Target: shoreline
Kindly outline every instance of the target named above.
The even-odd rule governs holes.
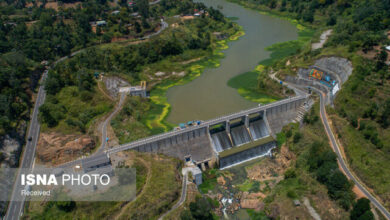
[[[295,52],[301,49],[311,42],[317,30],[307,26],[290,17],[257,8],[251,7],[239,0],[227,0],[230,2],[266,15],[280,18],[288,21],[298,29],[298,36],[296,40],[277,43],[266,47],[265,50],[271,52],[269,58],[259,61],[259,65],[252,71],[240,74],[230,79],[226,84],[230,87],[236,89],[240,96],[252,102],[266,104],[279,100],[283,97],[274,96],[256,91],[257,87],[258,78],[260,74],[267,66],[271,66],[276,61],[297,53]],[[170,80],[161,83],[151,90],[150,97],[154,110],[142,121],[151,132],[152,135],[171,130],[177,125],[171,124],[165,120],[169,116],[171,105],[167,102],[166,92],[171,87],[179,85],[183,85],[193,80],[201,75],[206,68],[216,68],[220,66],[220,61],[224,56],[223,50],[229,49],[228,42],[237,40],[242,36],[246,34],[240,25],[239,29],[231,36],[227,39],[221,40],[216,42],[213,51],[210,56],[193,63],[187,68],[188,74],[184,77],[176,81]],[[251,84],[241,83],[242,81],[251,82]],[[254,83],[256,87],[254,89]]]
[[[270,103],[282,99],[276,95],[275,96],[258,91],[257,84],[259,75],[269,66],[272,66],[275,62],[297,53],[297,50],[304,48],[311,42],[317,31],[318,30],[301,23],[299,21],[288,16],[277,13],[256,7],[251,7],[251,5],[240,0],[227,0],[227,1],[255,11],[262,14],[275,17],[286,20],[296,27],[298,36],[296,40],[292,40],[273,44],[265,48],[265,50],[271,52],[269,58],[259,61],[259,64],[251,71],[240,74],[232,78],[228,82],[228,86],[237,90],[238,93],[244,98],[250,101],[263,104]],[[257,80],[254,83],[253,80]]]
[[[210,56],[205,57],[200,60],[193,63],[186,68],[188,72],[184,77],[178,80],[168,80],[159,84],[151,90],[150,94],[150,98],[152,101],[152,106],[156,109],[146,116],[146,119],[143,121],[151,132],[152,135],[155,134],[171,130],[177,125],[172,124],[166,121],[166,119],[170,112],[171,105],[168,103],[166,93],[169,88],[175,86],[179,85],[183,85],[190,82],[198,77],[203,73],[206,68],[216,68],[220,66],[220,61],[225,56],[222,51],[229,48],[228,44],[229,42],[238,40],[241,36],[246,35],[242,27],[238,25],[238,30],[234,34],[230,36],[226,39],[216,41],[212,52],[211,52]]]

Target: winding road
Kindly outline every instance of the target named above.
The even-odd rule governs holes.
[[[165,216],[166,216],[173,211],[179,207],[183,204],[186,198],[187,190],[187,182],[188,172],[185,172],[183,176],[182,186],[182,190],[180,199],[179,200],[169,211],[165,213],[161,216],[160,216],[158,220],[163,220]]]
[[[121,109],[123,104],[126,97],[126,94],[121,92],[120,97],[118,104],[117,104],[115,109],[106,119],[103,123],[101,129],[101,145],[97,151],[96,150],[96,154],[98,153],[102,153],[104,150],[107,142],[106,137],[107,139],[107,127],[114,115],[115,116]]]
[[[326,99],[326,94],[321,91],[316,89],[317,88],[311,88],[315,91],[320,95],[320,116],[328,137],[331,143],[333,150],[336,154],[337,155],[339,164],[342,170],[355,184],[371,202],[387,219],[390,219],[390,213],[386,209],[365,187],[361,182],[350,170],[341,152],[340,147],[330,127],[326,111],[324,99]]]
[[[314,87],[309,87],[314,91],[319,94],[320,98],[320,116],[332,148],[335,153],[336,153],[339,165],[343,172],[348,178],[354,182],[354,183],[361,191],[370,201],[387,219],[390,219],[390,214],[388,210],[376,199],[376,197],[371,194],[361,182],[353,173],[350,169],[341,152],[340,147],[337,141],[329,123],[326,111],[326,100],[328,99],[327,94],[318,89]],[[301,91],[306,89],[306,87],[298,85],[291,83],[283,83],[290,88],[294,88],[294,92],[295,90]],[[275,80],[280,81],[274,74],[270,77]]]

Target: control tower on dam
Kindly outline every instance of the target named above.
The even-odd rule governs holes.
[[[223,169],[260,157],[270,154],[271,150],[276,147],[275,134],[281,131],[284,125],[301,120],[304,113],[308,108],[307,103],[309,97],[305,95],[287,99],[224,116],[204,122],[203,123],[157,135],[115,147],[106,151],[108,154],[130,149],[144,152],[159,153],[178,158],[185,161],[192,161],[203,169],[210,167],[218,166]]]

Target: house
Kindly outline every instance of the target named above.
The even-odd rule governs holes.
[[[97,21],[96,24],[98,26],[103,26],[107,25],[107,22],[103,20],[99,21]]]

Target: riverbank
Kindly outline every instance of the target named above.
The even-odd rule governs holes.
[[[297,20],[292,18],[286,14],[276,13],[246,2],[239,0],[229,0],[229,1],[250,9],[255,10],[262,14],[276,17],[287,20],[297,28],[298,32],[298,38],[295,40],[278,43],[271,45],[265,49],[270,52],[269,58],[260,61],[258,66],[252,71],[241,74],[227,81],[229,86],[236,89],[241,96],[250,101],[265,104],[279,100],[290,94],[288,90],[284,91],[282,86],[273,80],[268,80],[267,70],[274,65],[275,65],[276,61],[279,61],[287,57],[298,53],[303,50],[308,50],[310,46],[311,40],[316,36],[316,30],[308,26],[298,22]],[[288,61],[285,61],[286,65],[288,65]]]
[[[168,89],[174,86],[183,85],[193,80],[201,75],[206,68],[217,68],[220,64],[220,60],[224,57],[224,53],[221,51],[228,49],[228,42],[237,40],[246,33],[240,26],[235,33],[226,39],[216,41],[213,46],[213,51],[209,56],[204,58],[200,60],[189,64],[185,68],[186,75],[182,78],[178,80],[173,80],[169,79],[156,86],[150,93],[150,98],[152,101],[152,111],[149,112],[144,121],[143,121],[151,131],[151,134],[155,134],[168,131],[173,129],[176,125],[170,123],[165,120],[170,112],[170,105],[167,100],[167,96],[166,94]]]

